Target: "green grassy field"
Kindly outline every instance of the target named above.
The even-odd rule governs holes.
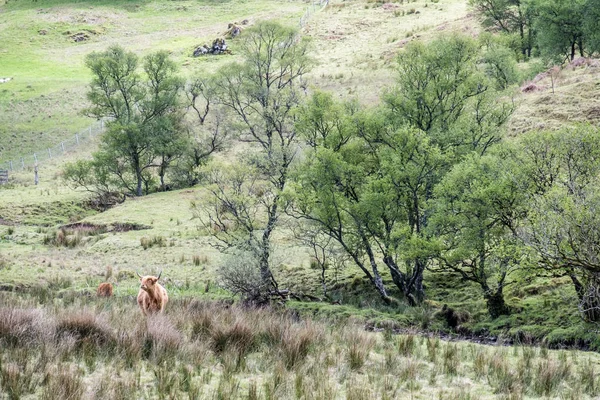
[[[86,108],[85,90],[91,76],[84,65],[84,56],[93,51],[100,51],[115,43],[139,54],[161,49],[168,50],[182,69],[184,75],[192,74],[197,68],[212,71],[232,58],[226,57],[194,59],[192,53],[195,46],[211,42],[226,31],[228,23],[248,19],[250,23],[267,18],[274,18],[286,23],[297,24],[307,5],[300,1],[224,1],[195,2],[191,1],[150,2],[106,1],[48,2],[12,1],[0,6],[0,52],[1,58],[0,77],[11,77],[10,81],[0,84],[0,160],[4,161],[55,145],[94,122],[81,113]],[[72,38],[79,33],[86,34],[87,40],[77,42]]]

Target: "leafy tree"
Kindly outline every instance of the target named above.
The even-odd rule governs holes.
[[[480,48],[474,40],[466,36],[455,35],[436,39],[428,44],[416,42],[408,46],[398,59],[398,71],[397,86],[384,95],[385,104],[389,112],[388,118],[397,126],[407,125],[426,132],[432,144],[439,147],[443,152],[448,154],[450,164],[472,151],[483,153],[493,144],[499,142],[501,135],[500,128],[512,113],[514,106],[505,100],[494,89],[495,83],[480,72]]]
[[[480,39],[484,48],[482,60],[485,66],[486,75],[494,81],[498,90],[503,90],[518,82],[519,78],[516,61],[509,49],[501,44],[490,34],[481,34]]]
[[[535,17],[535,8],[531,1],[523,0],[470,0],[469,2],[482,19],[484,27],[491,28],[510,35],[514,34],[518,34],[519,40],[519,50],[523,56],[530,57],[534,42],[533,24]]]
[[[412,243],[412,249],[426,249],[421,253],[416,250],[404,249],[405,256],[413,254],[411,271],[418,274],[413,280],[419,283],[427,264],[430,238],[427,233],[430,212],[428,208],[436,186],[453,165],[472,153],[483,155],[503,137],[501,128],[513,110],[513,105],[499,100],[499,95],[492,89],[492,82],[479,73],[477,62],[479,48],[471,38],[459,36],[435,40],[428,45],[418,44],[409,48],[399,61],[398,89],[388,92],[385,99],[389,110],[390,119],[422,131],[407,137],[397,136],[398,142],[372,138],[371,141],[387,143],[387,148],[383,160],[386,173],[392,185],[391,189],[406,197],[402,202],[404,218],[402,231],[411,233],[404,238],[406,244]],[[418,300],[424,297],[422,289],[416,287]]]
[[[437,258],[438,262],[432,269],[456,272],[465,280],[477,283],[481,287],[491,318],[510,313],[504,301],[503,291],[505,287],[515,282],[510,280],[510,274],[520,267],[520,243],[517,239],[517,231],[527,212],[526,192],[522,186],[524,181],[518,177],[518,171],[513,160],[504,153],[482,156],[475,155],[456,165],[435,189],[434,211],[429,226],[439,245]]]
[[[316,93],[299,114],[298,129],[306,143],[312,148],[302,164],[296,171],[295,184],[290,193],[294,197],[296,207],[290,211],[292,215],[306,220],[313,225],[319,226],[323,234],[336,241],[356,266],[360,268],[384,300],[390,302],[380,271],[381,264],[376,260],[378,249],[372,233],[368,230],[375,225],[385,211],[381,207],[382,203],[374,197],[388,195],[392,193],[372,187],[377,179],[378,164],[375,149],[371,148],[361,135],[383,126],[376,116],[366,114],[356,115],[352,104],[344,105],[334,102],[330,94]]]
[[[385,102],[400,123],[406,123],[430,134],[436,143],[444,144],[442,135],[463,113],[470,99],[482,94],[488,89],[482,76],[478,74],[476,62],[480,52],[475,41],[465,36],[454,35],[448,37],[438,38],[430,43],[414,42],[399,55],[398,62],[397,88],[389,91],[384,97]]]
[[[596,321],[600,319],[600,295],[599,291],[600,267],[597,254],[600,249],[600,237],[598,215],[597,211],[600,206],[600,193],[597,178],[600,173],[600,149],[597,144],[600,140],[600,129],[589,126],[581,126],[554,132],[543,132],[528,136],[522,140],[521,164],[529,178],[532,194],[527,226],[521,231],[521,235],[527,244],[535,250],[539,258],[539,268],[552,276],[568,276],[572,281],[579,300],[583,316],[587,319]]]
[[[535,3],[537,14],[535,21],[535,26],[537,34],[537,43],[542,54],[548,58],[553,59],[559,57],[573,60],[576,54],[576,50],[579,49],[580,55],[584,57],[584,51],[585,39],[582,21],[586,0],[539,0]]]
[[[600,0],[587,0],[583,6],[582,21],[582,26],[583,34],[586,39],[586,45],[590,54],[599,53],[600,51]]]
[[[423,274],[434,252],[427,231],[430,215],[429,204],[436,186],[452,166],[470,153],[485,154],[501,137],[501,127],[512,111],[512,106],[500,101],[489,80],[479,72],[477,64],[479,47],[472,39],[454,36],[436,40],[427,45],[418,43],[409,46],[399,60],[398,87],[385,94],[385,107],[378,110],[362,110],[354,103],[338,104],[329,95],[317,93],[299,113],[297,128],[310,149],[298,173],[295,190],[296,214],[320,226],[325,234],[333,239],[364,273],[384,300],[388,301],[388,291],[381,276],[381,268],[388,269],[395,286],[412,305],[424,300]]]
[[[271,288],[278,287],[269,264],[272,236],[282,212],[282,194],[289,180],[289,170],[298,149],[297,132],[294,125],[294,113],[301,100],[303,77],[312,65],[308,53],[308,42],[300,38],[296,30],[271,22],[261,22],[245,32],[240,44],[240,52],[243,57],[243,63],[235,63],[221,69],[216,78],[216,101],[228,114],[228,129],[244,144],[247,156],[242,160],[243,166],[234,168],[234,173],[208,174],[212,199],[198,214],[206,227],[216,226],[220,227],[214,236],[227,247],[240,245],[255,252],[262,279]],[[225,217],[235,220],[237,232],[233,232],[221,223]],[[239,171],[243,171],[245,183],[239,181]]]
[[[162,188],[164,188],[164,175],[170,164],[187,145],[182,135],[182,121],[183,115],[179,98],[182,81],[176,74],[176,67],[164,50],[144,56],[143,63],[144,76],[138,73],[138,57],[118,46],[112,46],[107,51],[90,53],[86,58],[86,64],[92,72],[93,76],[88,97],[91,103],[89,114],[99,118],[110,118],[98,153],[94,155],[94,163],[98,165],[103,162],[108,164],[102,168],[111,175],[110,180],[114,186],[118,181],[120,188],[141,197],[143,193],[143,184],[146,183],[146,193],[151,177],[150,169],[158,167]]]

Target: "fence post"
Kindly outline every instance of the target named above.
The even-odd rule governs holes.
[[[24,159],[25,158],[21,157],[21,162],[22,168],[24,171]]]
[[[101,119],[100,122],[100,130],[102,131],[104,127],[103,128],[104,123],[103,125],[103,119]]]
[[[61,142],[61,144],[62,152],[65,153],[65,151],[64,142]]]
[[[10,166],[10,170],[13,171],[13,161],[11,161],[13,160],[9,161]]]
[[[92,135],[92,126],[90,126],[89,129],[89,136],[91,139]]]
[[[78,146],[79,142],[79,138],[78,134],[75,135],[76,139],[76,143]]]
[[[38,167],[37,160],[34,167],[34,181],[35,185],[38,185],[39,181],[38,171]]]
[[[37,168],[37,162],[38,162],[36,153],[34,153],[34,160]]]
[[[52,157],[51,151],[49,147],[47,150],[48,150],[49,159],[53,158]]]

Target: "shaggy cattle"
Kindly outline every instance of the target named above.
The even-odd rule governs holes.
[[[168,300],[168,296],[164,287],[158,283],[157,283],[160,278],[162,271],[157,277],[153,276],[142,276],[138,273],[140,278],[141,284],[137,299],[138,304],[143,314],[147,316],[163,311]]]
[[[107,282],[103,282],[98,286],[97,291],[97,296],[100,297],[111,297],[113,294],[113,288],[112,284]]]

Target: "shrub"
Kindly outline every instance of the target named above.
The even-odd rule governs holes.
[[[283,323],[284,327],[281,331],[281,335],[279,339],[279,345],[283,355],[284,365],[289,369],[294,367],[306,358],[314,342],[319,340],[322,336],[315,326],[310,323],[294,324],[289,321]]]
[[[458,367],[460,362],[458,355],[458,348],[456,344],[452,345],[449,343],[444,346],[444,350],[442,355],[443,361],[443,369],[445,374],[452,375],[456,375],[458,371]]]
[[[206,264],[208,261],[208,257],[205,255],[199,256],[201,255],[194,255],[192,258],[193,263],[195,266],[199,266],[202,264]]]
[[[400,335],[397,340],[397,344],[399,353],[403,356],[407,357],[412,355],[416,347],[415,335]]]
[[[549,360],[540,360],[535,371],[536,375],[533,381],[533,390],[535,394],[543,396],[549,396],[558,386],[565,376],[564,371],[555,361]]]
[[[221,326],[214,326],[210,333],[213,350],[217,353],[221,353],[231,347],[241,354],[245,354],[255,345],[255,336],[251,327],[244,320],[237,320],[231,327]]]
[[[226,257],[218,269],[217,273],[219,286],[226,290],[238,295],[241,295],[246,303],[251,304],[261,305],[268,302],[268,285],[263,282],[260,272],[258,260],[254,252],[237,248]]]
[[[9,399],[18,399],[27,394],[33,392],[37,384],[33,377],[32,371],[26,371],[27,367],[13,363],[8,363],[4,364],[0,364],[0,388],[2,388],[2,392],[6,393]]]
[[[52,322],[41,309],[25,309],[9,307],[0,308],[0,343],[7,345],[26,345],[30,344],[34,341],[45,341],[50,339],[54,333],[54,327]]]
[[[151,348],[154,361],[159,363],[169,359],[175,358],[182,343],[183,338],[180,332],[178,331],[167,317],[160,315],[155,315],[147,320],[147,341],[146,346]]]
[[[77,232],[71,235],[66,229],[62,228],[53,233],[46,234],[43,239],[43,244],[58,247],[62,247],[73,248],[79,245],[81,242],[82,236]]]

